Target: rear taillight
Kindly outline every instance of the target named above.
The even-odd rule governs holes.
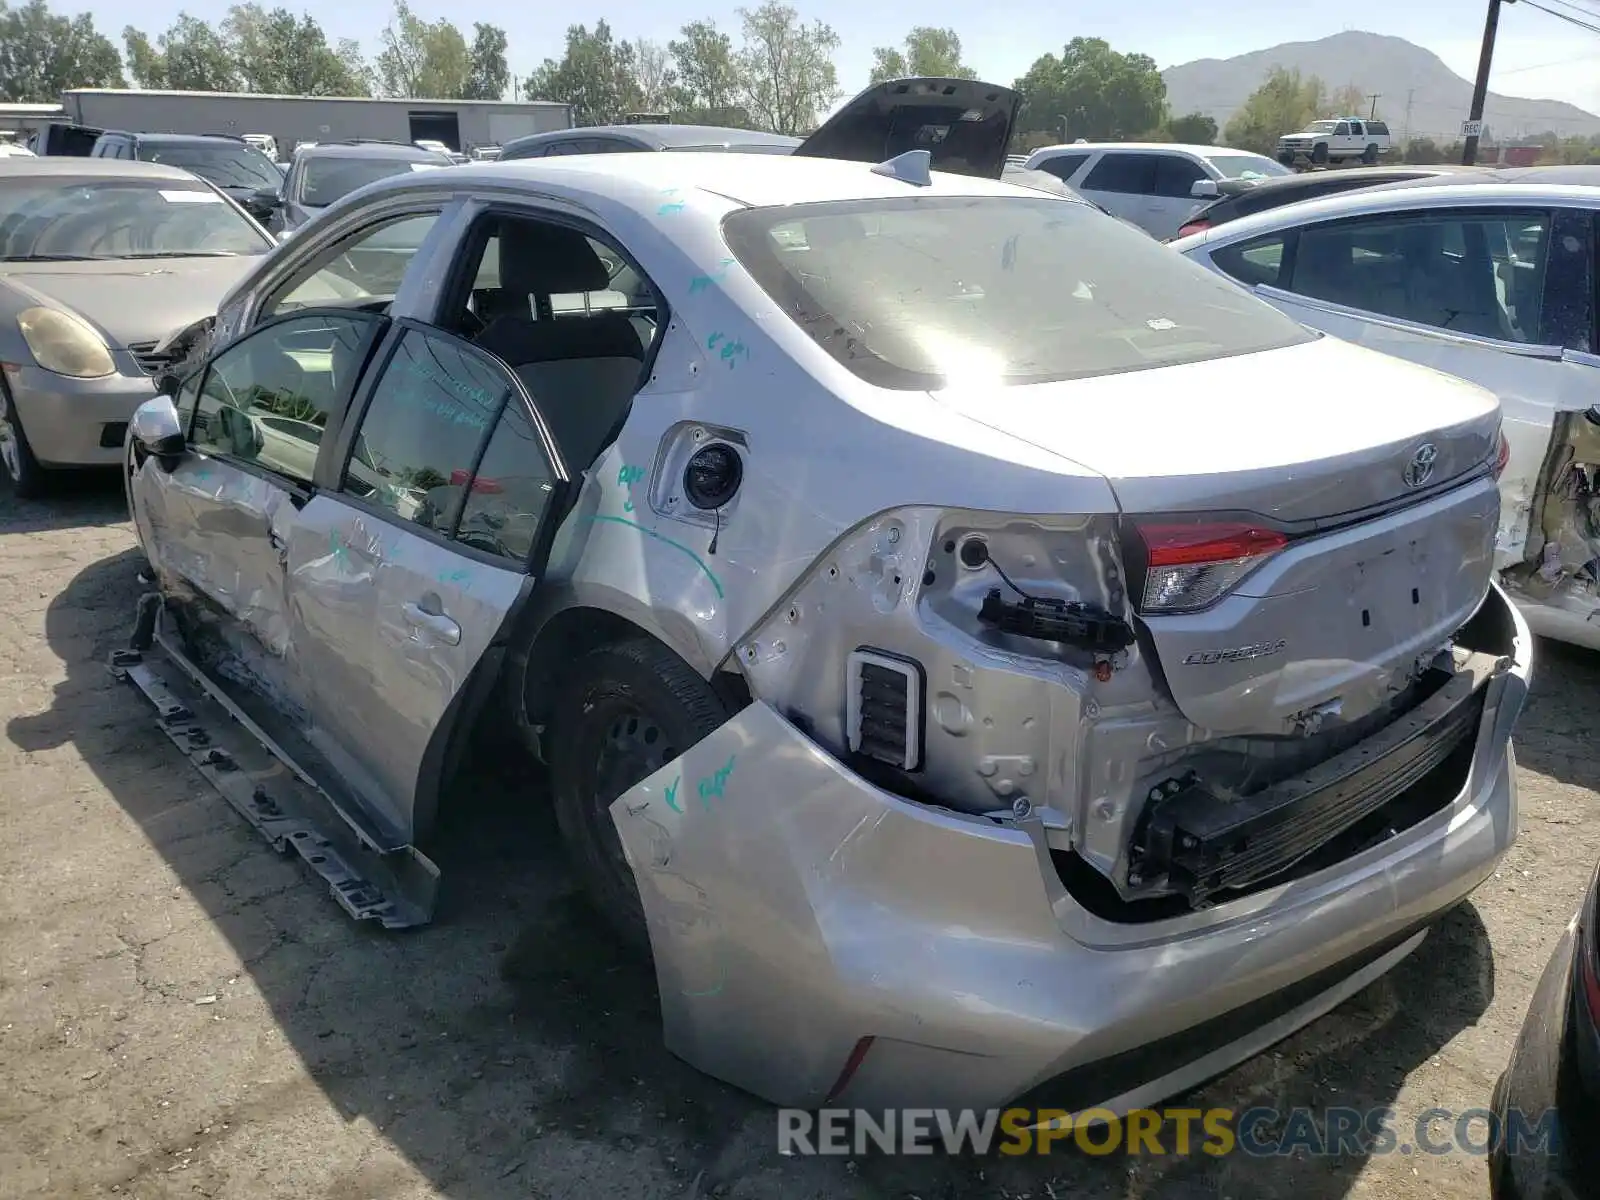
[[[1136,523],[1145,551],[1145,573],[1141,612],[1149,614],[1192,612],[1208,607],[1232,589],[1265,560],[1288,544],[1289,538],[1277,531],[1243,522]]]
[[[1502,431],[1496,435],[1498,440],[1493,476],[1498,480],[1503,474],[1509,463],[1510,457],[1510,444]]]
[[[1210,229],[1211,223],[1206,220],[1198,220],[1186,223],[1180,227],[1177,236],[1181,238]]]

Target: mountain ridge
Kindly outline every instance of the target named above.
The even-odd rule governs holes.
[[[1208,58],[1175,65],[1162,71],[1172,113],[1180,115],[1198,111],[1214,118],[1222,129],[1275,65],[1319,77],[1329,90],[1355,84],[1365,95],[1379,94],[1378,111],[1396,133],[1454,139],[1469,110],[1472,84],[1451,70],[1435,53],[1402,38],[1359,31],[1347,31],[1314,41],[1285,43],[1225,59]],[[1563,101],[1509,96],[1491,91],[1484,110],[1488,131],[1502,139],[1515,139],[1552,130],[1564,137],[1600,135],[1600,116]]]

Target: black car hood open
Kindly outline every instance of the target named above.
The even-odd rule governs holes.
[[[1021,97],[1012,89],[979,81],[950,78],[906,78],[874,85],[853,99],[792,151],[795,155],[874,163],[882,162],[913,150],[929,150],[933,170],[1000,179]]]

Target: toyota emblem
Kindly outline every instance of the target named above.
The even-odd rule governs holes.
[[[1414,450],[1403,471],[1403,480],[1407,487],[1415,489],[1426,485],[1433,475],[1438,455],[1437,447],[1430,443],[1424,443]]]

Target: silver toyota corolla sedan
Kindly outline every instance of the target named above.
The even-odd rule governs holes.
[[[279,847],[296,847],[356,918],[421,924],[433,903],[427,843],[481,722],[505,719],[550,766],[554,809],[575,869],[621,940],[654,958],[667,1044],[714,1076],[784,1104],[1129,1107],[1190,1087],[1310,1021],[1391,967],[1494,870],[1517,830],[1511,732],[1526,695],[1532,639],[1492,578],[1500,411],[1485,389],[1318,334],[1088,205],[1001,182],[1013,92],[940,79],[875,88],[792,155],[585,154],[404,175],[346,197],[261,264],[223,303],[205,349],[135,415],[127,450],[133,517],[158,581],[117,669],[155,702],[159,726]],[[223,745],[248,725],[294,770],[256,774]]]
[[[135,407],[155,394],[151,375],[165,363],[160,343],[167,334],[214,310],[219,299],[275,241],[211,185],[176,167],[101,159],[40,157],[0,159],[0,461],[20,495],[36,494],[44,485],[49,468],[116,464],[121,456],[125,430]]]

